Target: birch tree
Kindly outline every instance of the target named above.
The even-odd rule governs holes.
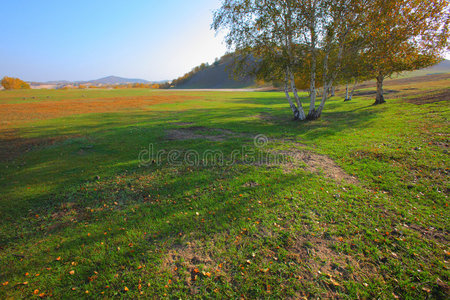
[[[435,64],[441,60],[444,51],[448,50],[449,26],[449,0],[374,0],[374,4],[367,19],[365,26],[361,27],[360,36],[364,36],[366,43],[363,54],[366,68],[377,81],[377,91],[375,104],[385,103],[383,88],[384,79],[391,76],[395,73],[420,69]]]
[[[214,20],[212,26],[215,30],[227,29],[226,42],[230,50],[233,50],[243,55],[252,54],[258,59],[262,61],[274,71],[274,74],[279,74],[282,69],[285,94],[294,115],[294,119],[304,120],[306,117],[295,83],[295,76],[294,74],[299,58],[295,49],[298,28],[295,5],[297,1],[287,0],[224,0],[221,8],[214,13]],[[295,104],[290,96],[290,91],[294,93]]]
[[[307,119],[312,120],[318,119],[321,115],[328,97],[328,92],[339,74],[345,54],[345,50],[352,38],[352,32],[359,26],[364,23],[371,1],[361,0],[310,0],[306,1],[297,1],[299,11],[298,15],[306,24],[308,31],[304,36],[303,42],[308,45],[310,61],[310,105]],[[316,88],[318,69],[317,71],[318,59],[321,59],[320,64],[322,68],[321,72],[323,88],[323,92],[319,103],[317,97]]]
[[[342,68],[340,73],[336,81],[337,84],[344,84],[346,88],[345,93],[345,101],[351,101],[353,97],[357,84],[366,80],[371,79],[371,74],[369,71],[368,66],[364,61],[362,54],[362,50],[363,40],[359,37],[354,35],[354,39],[350,42],[345,51],[344,59],[342,63]]]
[[[214,30],[226,29],[226,41],[230,49],[242,54],[251,54],[266,66],[260,70],[266,78],[271,71],[271,76],[283,81],[285,94],[295,118],[313,120],[320,118],[328,98],[328,92],[344,68],[344,77],[351,75],[355,80],[369,73],[377,79],[377,91],[376,104],[384,103],[383,88],[384,78],[390,76],[394,73],[424,67],[437,62],[448,47],[449,0],[224,0],[220,9],[215,12],[213,26]],[[306,80],[309,91],[309,110],[306,116],[297,91],[297,83],[304,87]],[[318,99],[318,89],[321,85],[324,91]],[[351,57],[357,54],[358,62],[353,62]],[[295,103],[289,95],[293,92]]]

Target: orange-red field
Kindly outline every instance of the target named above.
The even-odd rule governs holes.
[[[144,109],[151,105],[166,103],[172,103],[181,102],[190,99],[195,99],[191,96],[173,95],[168,96],[156,95],[150,96],[138,96],[122,97],[83,99],[67,99],[55,101],[49,100],[27,103],[0,103],[0,118],[2,122],[0,129],[7,124],[62,117],[78,114],[97,113],[114,112],[122,110],[139,108]]]

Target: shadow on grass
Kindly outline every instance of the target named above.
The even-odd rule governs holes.
[[[0,204],[2,215],[7,219],[13,219],[26,214],[28,210],[57,205],[57,195],[86,181],[94,181],[97,176],[102,178],[113,176],[118,173],[137,169],[139,152],[144,149],[148,149],[149,144],[155,144],[159,149],[172,150],[194,150],[200,152],[211,149],[229,153],[246,145],[253,145],[251,137],[262,133],[270,138],[293,138],[311,143],[338,134],[343,130],[364,128],[380,111],[360,106],[350,111],[341,100],[335,100],[328,103],[321,119],[313,122],[295,122],[291,120],[288,109],[274,108],[268,111],[261,107],[191,109],[183,111],[145,112],[95,114],[48,121],[43,124],[21,128],[21,132],[34,136],[51,137],[77,136],[58,141],[51,145],[38,146],[23,154],[12,162],[3,163],[8,169],[2,168],[1,190],[5,196]],[[180,127],[175,122],[193,122],[192,126],[201,126],[229,130],[239,133],[245,133],[245,137],[231,137],[227,140],[216,142],[197,139],[168,141],[166,137],[168,130]],[[261,104],[265,106],[283,103],[286,99],[262,98],[254,97],[245,98],[231,98],[230,101],[237,103],[245,102]],[[258,117],[261,113],[268,114],[271,120]],[[362,106],[360,102],[354,105]]]
[[[145,236],[135,247],[143,251],[154,250],[160,247],[171,247],[170,243],[177,243],[182,239],[186,240],[209,237],[228,231],[233,227],[236,231],[247,226],[250,219],[264,216],[269,223],[277,221],[277,215],[269,213],[273,208],[283,206],[283,202],[271,202],[264,206],[257,205],[257,200],[270,198],[274,195],[283,195],[296,196],[285,190],[300,181],[310,182],[318,179],[317,175],[306,173],[286,175],[281,182],[276,175],[267,176],[267,170],[242,165],[235,168],[196,168],[194,172],[189,168],[183,168],[174,174],[172,168],[157,169],[152,168],[123,175],[124,182],[117,184],[116,178],[89,184],[84,188],[61,195],[55,199],[54,206],[39,211],[41,217],[35,218],[33,213],[25,224],[19,237],[9,233],[0,240],[1,247],[31,243],[35,244],[44,239],[60,236],[61,242],[50,243],[53,248],[46,248],[45,252],[53,252],[78,253],[81,244],[86,250],[101,242],[117,239],[122,236],[124,240],[131,231]],[[250,187],[243,184],[255,179],[259,185]],[[63,221],[60,212],[71,216],[70,221]],[[38,253],[32,250],[32,256],[43,256],[44,252]],[[90,230],[85,224],[93,224]],[[103,262],[106,258],[102,256],[99,262]],[[71,201],[68,209],[66,201]],[[138,255],[140,260],[146,258]]]

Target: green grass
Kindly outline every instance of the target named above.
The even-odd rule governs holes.
[[[371,106],[373,99],[358,97],[347,104],[339,97],[330,99],[321,120],[305,123],[293,122],[281,93],[190,92],[193,99],[178,103],[157,104],[147,108],[96,114],[87,114],[15,124],[14,129],[23,140],[61,137],[51,144],[39,144],[7,161],[0,162],[0,285],[0,298],[27,298],[43,296],[58,298],[138,297],[155,298],[301,298],[372,298],[391,299],[397,296],[405,299],[448,298],[449,268],[448,232],[449,228],[448,189],[448,101],[415,106],[400,99],[390,99],[387,105]],[[338,182],[326,176],[327,171],[311,172],[304,168],[293,168],[288,172],[281,166],[247,164],[242,160],[257,157],[259,152],[287,150],[308,151],[331,157],[346,173],[357,177],[358,183]],[[247,146],[248,156],[229,166],[208,165],[190,166],[163,163],[140,167],[138,155],[152,143],[156,150],[203,151],[220,149],[228,159],[232,152]],[[101,90],[72,91],[59,91],[0,92],[0,103],[14,103],[73,98],[83,95],[87,98],[165,95],[177,95],[181,93],[138,90],[105,91]],[[180,140],[166,139],[169,131],[192,126],[212,129],[198,132],[205,135],[220,135],[223,129],[235,132],[215,141],[205,139]],[[264,149],[256,149],[252,138],[262,133],[271,141]]]

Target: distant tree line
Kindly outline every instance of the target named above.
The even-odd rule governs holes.
[[[232,57],[234,54],[230,53],[227,53],[220,58],[216,58],[213,64],[211,65],[207,62],[195,67],[189,72],[178,78],[173,80],[172,82],[168,82],[160,85],[160,88],[165,89],[172,87],[175,87],[180,86],[188,82],[197,74],[200,72],[205,70],[211,67],[215,67],[219,66],[221,62],[222,62],[228,58]]]
[[[253,56],[259,63],[252,70],[246,66],[239,69],[243,72],[253,72],[260,80],[282,82],[284,86],[285,94],[295,118],[301,120],[313,120],[320,117],[330,93],[336,84],[347,84],[346,101],[352,98],[348,86],[355,86],[358,81],[374,78],[377,82],[376,104],[384,103],[383,85],[384,79],[396,73],[423,68],[441,61],[444,51],[448,50],[449,26],[449,0],[223,0],[221,8],[215,12],[212,27],[216,31],[225,30],[226,34],[225,40],[230,50],[235,51],[237,59],[243,61]],[[309,109],[304,109],[298,94],[298,89],[309,89]]]
[[[106,89],[110,88],[115,89],[124,89],[139,88],[154,89],[158,89],[162,88],[165,84],[153,83],[147,83],[149,84],[141,83],[130,83],[126,84],[104,84],[100,85],[86,84],[71,84],[61,85],[56,88],[58,89],[62,89],[66,90],[71,89],[97,89],[99,88]],[[5,76],[0,82],[0,83],[6,90],[23,89],[30,89],[30,85],[22,80],[18,78],[13,78]]]
[[[178,78],[174,80],[173,80],[171,85],[174,86],[181,85],[189,81],[193,76],[202,71],[206,69],[210,66],[209,63],[202,63],[201,65],[197,66],[194,68],[189,72]]]

